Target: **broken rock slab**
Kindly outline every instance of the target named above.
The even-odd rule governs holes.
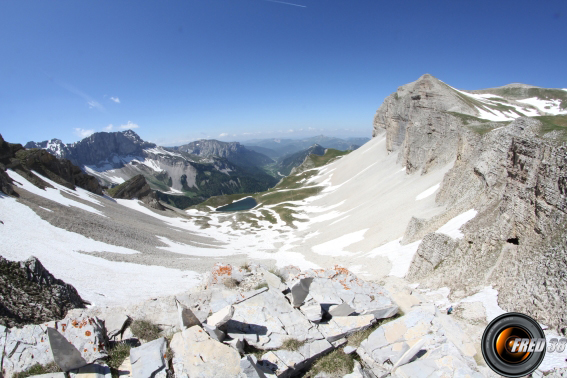
[[[167,346],[165,338],[163,337],[144,344],[139,347],[130,349],[130,359],[132,370],[132,377],[135,378],[154,377],[158,373],[166,370],[166,368],[164,356],[166,351]]]
[[[271,289],[279,291],[284,291],[288,288],[287,287],[281,280],[278,276],[274,274],[263,268],[260,268],[257,272],[261,273],[266,282]]]
[[[241,359],[239,354],[236,350],[213,339],[199,326],[194,326],[181,332],[175,334],[170,345],[174,354],[173,361],[173,367],[177,377],[237,377],[241,373],[240,362]]]
[[[218,328],[228,322],[233,317],[235,309],[232,305],[230,305],[213,314],[207,318],[207,325]]]
[[[335,317],[348,316],[354,313],[355,311],[352,307],[345,303],[343,303],[335,306],[331,306],[328,312],[332,317]]]
[[[297,308],[301,306],[309,293],[309,287],[313,281],[313,277],[305,277],[307,278],[302,278],[297,281],[290,286],[292,298],[292,305]]]
[[[201,323],[194,313],[186,306],[180,302],[176,299],[176,303],[178,311],[179,319],[179,325],[181,330],[191,327],[195,325],[201,325]]]
[[[374,315],[361,315],[359,316],[338,317],[330,319],[328,323],[325,324],[321,323],[318,327],[319,330],[329,342],[333,342],[351,334],[365,329],[371,326],[375,321]]]
[[[55,363],[64,371],[66,372],[71,370],[80,368],[88,364],[88,363],[83,357],[77,348],[72,344],[60,333],[56,329],[49,327],[47,331],[49,342]]]
[[[208,333],[210,337],[217,341],[222,342],[225,340],[226,336],[225,332],[224,332],[216,327],[203,323],[202,326],[204,330]]]
[[[258,362],[255,356],[251,355],[247,355],[242,358],[240,362],[240,366],[243,376],[247,378],[266,378],[266,376],[262,370],[257,366]]]
[[[15,373],[21,372],[26,370],[36,363],[45,365],[53,362],[53,357],[46,332],[48,326],[55,327],[55,322],[50,322],[39,325],[27,325],[21,328],[15,328],[7,329],[0,325],[0,353],[4,351],[3,360],[2,368],[5,372],[7,377]]]

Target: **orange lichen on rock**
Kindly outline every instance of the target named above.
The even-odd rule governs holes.
[[[86,331],[85,334],[87,337],[90,336],[91,336],[91,332],[90,331]]]
[[[221,276],[231,276],[232,274],[232,269],[233,269],[231,265],[220,265],[220,264],[214,266],[212,272],[212,280],[213,284],[218,282],[218,277]]]

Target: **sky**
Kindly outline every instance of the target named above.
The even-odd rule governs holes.
[[[398,88],[428,73],[459,89],[478,89],[520,82],[544,87],[567,88],[566,62],[567,1],[519,1],[471,1],[293,0],[287,1],[265,0],[69,0],[5,0],[0,2],[0,133],[8,142],[21,143],[58,138],[70,144],[94,132],[133,129],[145,140],[166,146],[180,145],[196,139],[211,138],[227,141],[277,137],[296,138],[322,134],[343,137],[371,136],[373,115],[386,97]]]

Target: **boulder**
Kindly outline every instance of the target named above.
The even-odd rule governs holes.
[[[279,277],[274,274],[263,268],[258,269],[258,270],[262,275],[269,287],[269,288],[280,291],[285,291],[288,287],[281,281],[280,277]]]
[[[2,369],[4,369],[7,376],[24,371],[28,369],[35,364],[46,365],[54,362],[47,334],[47,327],[55,327],[55,322],[50,322],[39,325],[28,325],[21,328],[16,328],[8,329],[0,326],[0,349],[4,351]]]
[[[106,333],[103,321],[96,317],[92,317],[81,315],[70,317],[55,323],[55,328],[76,348],[87,363],[92,363],[100,359],[106,358],[108,354],[105,349],[106,345]],[[55,350],[53,349],[54,355]]]
[[[226,333],[214,326],[211,326],[203,322],[202,326],[204,330],[208,333],[211,338],[217,341],[222,342],[224,341],[226,337]]]
[[[64,318],[69,310],[76,308],[84,308],[84,302],[74,287],[53,276],[41,263],[37,258],[31,257],[24,261],[16,262],[7,260],[0,256],[0,296],[5,310],[0,312],[0,324],[8,327],[23,326],[29,324],[36,324]]]
[[[180,302],[176,298],[176,303],[178,311],[179,317],[179,325],[181,330],[191,327],[195,325],[201,325],[201,323],[194,313],[186,306]]]
[[[355,312],[355,310],[347,304],[346,303],[342,303],[342,304],[334,306],[331,306],[331,307],[328,312],[332,317],[348,316]]]
[[[182,377],[187,376],[192,377],[236,377],[241,373],[240,362],[241,359],[239,354],[236,350],[213,339],[199,326],[194,326],[181,332],[175,334],[170,345],[174,353],[173,362],[173,366],[176,376]]]
[[[313,280],[313,277],[305,277],[307,278],[302,278],[290,286],[292,298],[292,303],[295,308],[300,307],[309,293],[309,288]]]
[[[88,363],[83,357],[77,348],[72,344],[60,333],[56,329],[48,327],[47,332],[49,342],[55,363],[64,371],[66,372],[71,370],[80,368],[88,364]]]
[[[231,319],[233,315],[235,310],[233,306],[231,305],[228,306],[213,314],[208,318],[207,319],[207,323],[209,326],[216,327],[218,328],[226,323]]]
[[[257,360],[255,356],[251,355],[246,355],[241,359],[240,363],[240,367],[243,375],[247,378],[267,378],[263,371],[257,366]]]
[[[167,346],[165,338],[163,337],[144,344],[139,347],[130,349],[130,359],[132,370],[132,378],[141,378],[152,377],[161,372],[165,372],[166,367],[165,358],[164,358]]]

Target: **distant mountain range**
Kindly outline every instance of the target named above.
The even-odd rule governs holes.
[[[252,193],[266,190],[275,185],[280,178],[289,174],[293,169],[301,164],[309,154],[323,155],[326,148],[312,141],[323,141],[328,145],[340,149],[355,149],[368,139],[358,138],[347,140],[322,136],[300,140],[256,140],[258,144],[281,148],[247,147],[237,142],[223,142],[215,140],[200,140],[172,148],[165,148],[143,140],[132,130],[120,132],[98,132],[73,144],[66,144],[57,138],[41,142],[28,142],[24,147],[28,149],[42,149],[59,158],[67,159],[87,173],[95,176],[101,185],[111,187],[121,184],[133,177],[141,174],[145,177],[151,188],[158,191],[161,200],[175,206],[183,208],[200,202],[212,196],[225,194]],[[277,161],[261,152],[262,149],[279,160]]]
[[[249,140],[242,143],[246,148],[268,156],[273,159],[278,159],[283,157],[309,148],[316,144],[324,148],[330,148],[344,151],[349,150],[354,150],[361,146],[370,140],[370,138],[361,137],[342,139],[320,135],[314,137],[302,139],[281,139],[277,138],[267,139],[259,139]]]

